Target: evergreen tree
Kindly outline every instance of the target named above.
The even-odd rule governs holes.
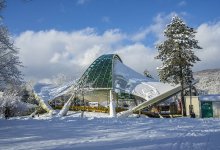
[[[198,42],[199,41],[195,40],[195,35],[196,31],[192,28],[188,27],[178,16],[176,16],[172,18],[171,22],[166,28],[164,32],[166,39],[163,43],[157,45],[158,52],[160,53],[154,58],[159,59],[162,61],[162,66],[158,68],[160,80],[163,82],[171,83],[176,84],[181,84],[182,90],[181,90],[182,112],[183,115],[187,115],[186,114],[184,99],[184,84],[186,84],[193,80],[192,76],[188,76],[192,72],[191,68],[193,67],[193,64],[200,60],[194,53],[193,49],[202,49],[200,48],[202,47],[198,46]]]

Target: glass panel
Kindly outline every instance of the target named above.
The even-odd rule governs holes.
[[[120,61],[122,60],[119,57],[119,56],[113,54],[109,54],[107,55],[103,55],[96,59],[89,67],[82,76],[78,82],[79,85],[82,86],[82,87],[87,85],[88,84],[92,84],[92,87],[95,88],[112,88],[112,62],[116,59]]]

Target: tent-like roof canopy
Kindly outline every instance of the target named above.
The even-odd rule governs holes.
[[[85,87],[89,86],[93,88],[108,89],[109,89],[113,87],[112,79],[113,65],[115,60],[120,60],[118,61],[122,62],[121,58],[116,54],[105,54],[107,55],[103,55],[96,59],[88,68],[84,73],[80,79],[79,78],[78,85],[81,87]]]

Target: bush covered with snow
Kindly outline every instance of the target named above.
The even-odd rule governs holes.
[[[21,97],[17,96],[10,95],[7,95],[0,97],[0,114],[2,117],[6,115],[5,114],[6,109],[9,109],[9,116],[18,116],[25,115],[29,114],[35,110],[36,105],[34,105],[27,103],[21,101]]]

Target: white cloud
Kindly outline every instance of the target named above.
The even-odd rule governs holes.
[[[151,26],[147,26],[144,28],[140,29],[140,31],[135,33],[131,38],[133,41],[138,42],[146,40],[148,38],[152,38],[152,34],[155,39],[154,43],[153,44],[155,45],[165,40],[164,33],[164,29],[165,29],[167,24],[169,24],[172,18],[173,17],[177,15],[183,18],[183,16],[187,16],[189,14],[185,12],[175,13],[177,12],[172,12],[168,14],[160,13],[155,17],[153,19],[153,24],[149,25]]]
[[[114,29],[108,30],[101,34],[99,34],[92,28],[88,28],[81,30],[72,32],[71,33],[53,30],[36,32],[31,31],[27,31],[23,33],[16,37],[15,41],[16,46],[20,48],[20,56],[21,60],[26,67],[24,70],[25,75],[29,80],[33,78],[39,80],[52,77],[57,74],[63,73],[69,75],[74,75],[78,76],[98,57],[103,54],[108,53],[118,53],[122,58],[125,63],[133,68],[137,71],[141,73],[147,68],[154,75],[156,75],[156,68],[158,63],[154,59],[155,54],[155,50],[144,45],[140,43],[132,43],[128,45],[123,45],[123,42],[129,38],[126,34],[122,33],[118,29]]]
[[[195,65],[195,69],[198,70],[209,69],[216,68],[220,68],[220,61],[219,57],[220,51],[220,41],[219,43],[220,35],[220,22],[216,22],[218,23],[214,23],[210,24],[206,23],[200,25],[197,30],[196,38],[199,42],[199,45],[204,49],[198,50],[197,49],[196,53],[201,60],[202,61]]]
[[[135,44],[125,46],[117,50],[116,52],[122,59],[123,63],[132,68],[138,72],[142,74],[146,68],[155,78],[157,75],[156,66],[157,68],[160,64],[161,63],[153,58],[155,57],[157,52],[155,50],[140,43],[133,43]]]
[[[197,33],[195,38],[199,41],[199,45],[204,49],[199,50],[195,50],[195,54],[201,59],[201,61],[196,63],[194,69],[196,71],[204,70],[205,69],[220,68],[220,58],[219,60],[220,48],[219,50],[220,44],[219,40],[220,38],[220,22],[217,22],[213,23],[205,23],[201,24],[198,28],[194,27],[197,31]],[[179,14],[173,12],[167,15],[162,14],[158,14],[154,19],[154,24],[148,27],[144,30],[139,32],[141,36],[142,33],[143,35],[143,39],[139,39],[140,41],[147,37],[149,33],[153,33],[156,38],[156,40],[154,44],[158,43],[164,40],[164,35],[163,31],[166,26],[174,15],[185,16],[189,15],[188,14],[183,12]]]
[[[168,15],[164,14],[161,13],[156,16],[153,20],[153,24],[142,29],[138,32],[132,36],[132,40],[135,41],[143,41],[149,34],[153,34],[157,40],[156,40],[154,44],[155,44],[163,40],[164,40],[164,35],[163,31],[168,23],[169,23],[172,17],[178,13],[173,12],[169,14]]]
[[[21,60],[25,66],[24,72],[27,78],[36,78],[34,79],[48,78],[59,73],[72,74],[77,75],[81,74],[83,69],[84,69],[89,65],[99,56],[105,53],[108,53],[112,51],[113,47],[120,45],[120,41],[127,37],[121,33],[117,29],[105,31],[103,34],[97,34],[93,28],[87,28],[82,30],[70,32],[71,33],[53,30],[35,32],[31,31],[27,31],[23,33],[16,37],[15,42],[16,46],[20,48],[20,56]]]
[[[100,45],[94,45],[94,46],[85,50],[80,57],[76,58],[73,60],[71,61],[75,64],[77,64],[82,67],[85,66],[87,66],[93,62],[97,57],[98,56],[104,52],[102,52],[104,49],[105,48]]]
[[[149,28],[144,28],[146,29],[142,29],[138,32],[132,36],[132,40],[135,41],[140,41],[144,40],[147,35],[151,32],[151,29]]]
[[[51,58],[49,62],[54,63],[58,63],[61,55],[59,53],[55,53],[52,58]]]
[[[15,38],[15,45],[20,48],[20,56],[21,60],[26,67],[24,69],[24,73],[27,79],[33,79],[40,80],[46,78],[50,78],[55,75],[62,73],[79,77],[88,66],[99,56],[106,53],[118,53],[121,57],[124,63],[140,73],[142,73],[147,68],[154,77],[157,73],[156,68],[160,65],[161,61],[153,59],[157,55],[157,51],[151,44],[151,47],[144,45],[142,41],[146,38],[149,38],[152,33],[155,37],[155,43],[164,40],[163,33],[165,26],[169,23],[171,18],[176,13],[172,13],[167,15],[160,14],[155,17],[152,25],[145,28],[133,35],[130,35],[123,33],[118,29],[107,30],[99,35],[93,28],[87,28],[80,30],[71,32],[67,32],[52,30],[35,32],[33,31],[25,31]],[[220,38],[220,22],[212,24],[204,23],[198,27],[196,37],[203,49],[195,52],[200,57],[202,61],[198,63],[194,67],[196,71],[204,69],[215,68],[220,68],[219,50],[220,44],[219,40]]]
[[[180,1],[178,4],[178,6],[182,6],[180,7],[185,6],[187,5],[186,1]]]

